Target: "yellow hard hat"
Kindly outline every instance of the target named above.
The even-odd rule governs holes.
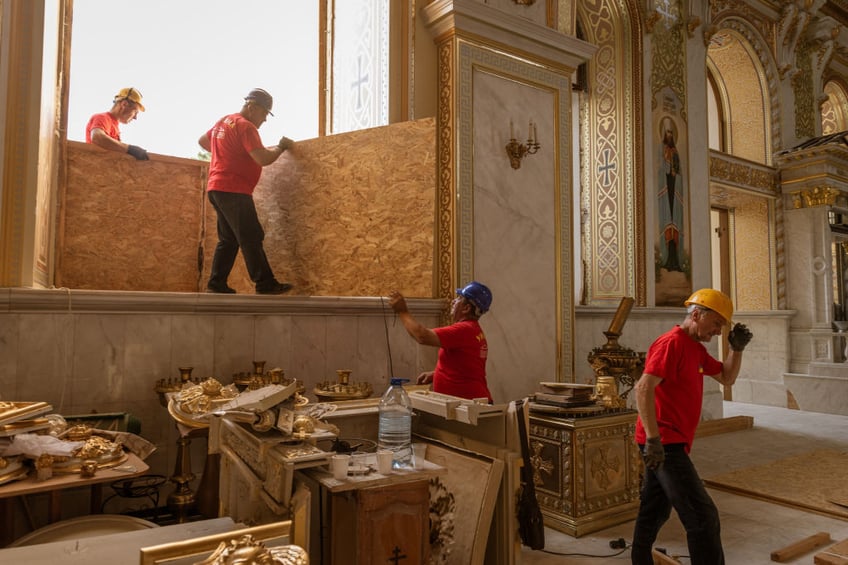
[[[138,90],[132,87],[125,88],[122,88],[115,96],[112,103],[116,103],[121,100],[126,99],[136,104],[141,112],[146,110],[142,103],[142,95]]]
[[[731,299],[724,292],[709,288],[705,288],[696,291],[683,303],[687,306],[694,304],[701,306],[714,311],[724,318],[724,320],[730,325],[733,313],[733,307]]]

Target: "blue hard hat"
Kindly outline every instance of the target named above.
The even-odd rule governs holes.
[[[473,304],[479,311],[481,315],[489,310],[493,299],[492,294],[488,287],[481,283],[476,281],[472,281],[464,287],[456,290],[457,294],[463,297]]]

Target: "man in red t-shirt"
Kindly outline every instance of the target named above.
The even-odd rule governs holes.
[[[263,167],[275,162],[294,142],[284,136],[276,146],[264,147],[257,130],[272,113],[273,99],[267,91],[256,88],[247,94],[240,112],[225,116],[199,138],[200,147],[212,153],[207,184],[207,197],[216,211],[218,240],[207,285],[207,292],[232,294],[236,291],[227,285],[227,281],[240,248],[249,275],[254,283],[257,294],[283,294],[292,288],[292,284],[277,282],[263,248],[264,232],[258,218],[252,195]]]
[[[636,424],[635,439],[643,455],[645,470],[640,495],[640,506],[634,529],[631,559],[634,565],[653,565],[652,546],[661,527],[674,507],[686,531],[690,557],[692,565],[724,565],[718,512],[688,456],[700,418],[705,375],[726,386],[734,385],[741,366],[742,352],[753,336],[743,324],[736,324],[728,335],[729,353],[722,363],[709,354],[703,344],[720,335],[723,328],[731,323],[733,308],[730,298],[722,292],[712,289],[700,289],[685,302],[687,314],[682,324],[659,337],[649,348],[643,373],[635,387],[638,416]]]
[[[104,149],[129,154],[138,160],[148,160],[149,158],[146,150],[138,146],[126,144],[121,141],[119,124],[127,124],[136,119],[138,112],[145,111],[142,101],[142,95],[138,90],[132,87],[120,89],[113,99],[112,108],[107,112],[95,114],[91,117],[86,126],[86,143],[91,143]]]
[[[395,290],[390,296],[390,305],[398,315],[408,333],[421,344],[439,347],[437,364],[434,371],[422,373],[417,380],[418,384],[433,384],[434,392],[470,399],[485,398],[491,403],[492,397],[487,385],[485,368],[488,352],[487,340],[478,320],[491,307],[492,295],[486,285],[473,281],[457,291],[457,296],[451,304],[452,325],[431,330],[418,322],[409,312],[404,297]]]

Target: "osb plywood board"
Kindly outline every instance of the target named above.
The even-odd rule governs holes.
[[[848,509],[838,501],[848,500],[848,487],[845,483],[845,470],[848,466],[848,452],[824,449],[812,451],[765,464],[753,466],[705,478],[704,483],[712,487],[742,495],[770,501],[843,519],[848,519]]]
[[[278,280],[293,283],[292,294],[322,296],[381,296],[396,288],[411,297],[431,297],[432,293],[436,181],[435,144],[435,120],[429,118],[298,142],[293,150],[284,154],[277,162],[265,167],[253,197],[265,232],[265,251]],[[211,206],[207,206],[202,283],[207,280],[217,238],[215,226],[216,216]],[[240,254],[228,283],[240,293],[254,293]]]
[[[128,155],[108,151],[78,142],[68,142],[66,183],[60,203],[60,217],[57,238],[57,264],[56,285],[76,289],[196,292],[198,288],[198,243],[200,234],[201,208],[207,165],[199,161],[153,155],[150,161],[138,161]]]

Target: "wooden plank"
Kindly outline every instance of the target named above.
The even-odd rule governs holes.
[[[830,535],[826,532],[820,532],[771,553],[771,560],[777,562],[786,562],[812,550],[832,542]]]
[[[698,426],[695,437],[700,438],[724,433],[749,429],[753,427],[753,417],[749,416],[734,416],[732,417],[701,421]]]
[[[652,553],[653,561],[654,565],[680,565],[681,562],[666,554],[660,552],[655,549],[652,549]]]
[[[817,553],[814,557],[814,563],[817,565],[848,565],[848,540],[844,540],[821,552]]]

